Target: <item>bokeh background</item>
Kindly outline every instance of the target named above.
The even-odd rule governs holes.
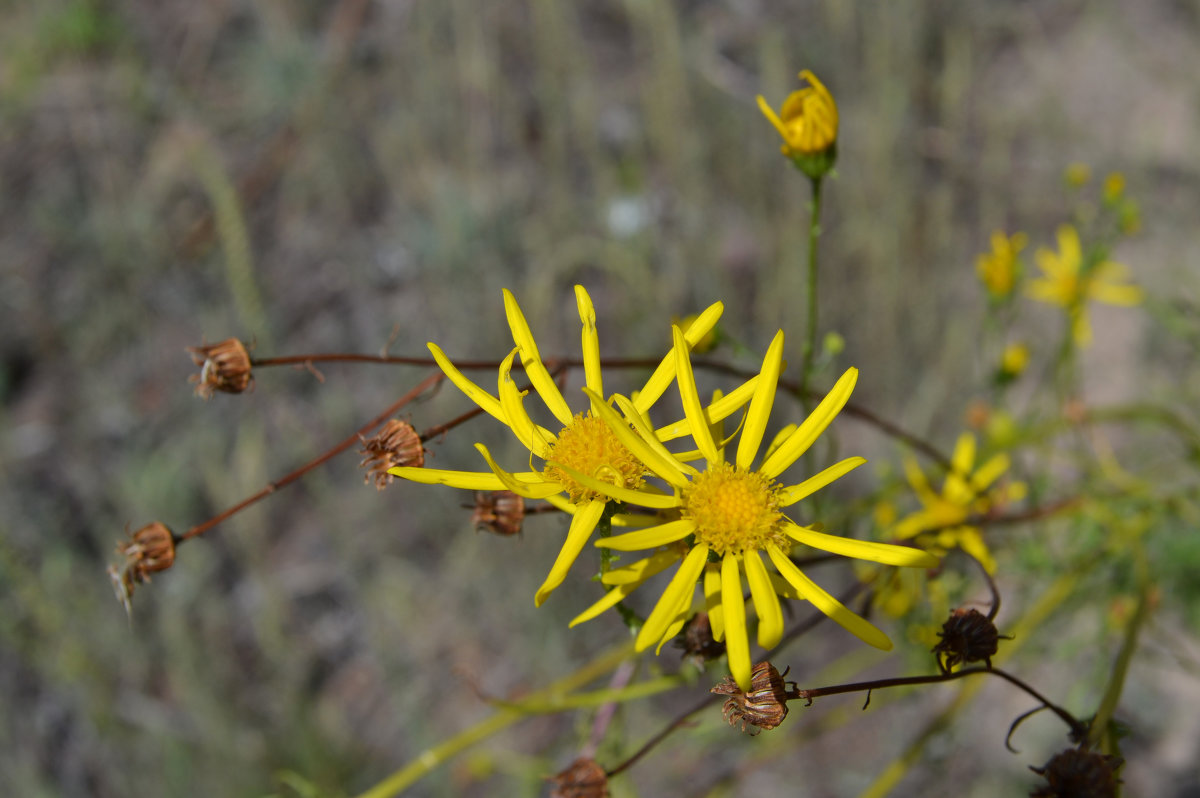
[[[1089,400],[1196,397],[1197,215],[1200,199],[1200,8],[1195,1],[1022,3],[919,1],[865,3],[710,0],[214,2],[79,0],[6,4],[0,32],[0,508],[0,784],[10,796],[270,795],[355,794],[489,711],[474,691],[505,697],[549,683],[624,636],[615,617],[566,634],[565,623],[596,594],[580,573],[537,612],[530,600],[562,538],[559,518],[534,518],[518,541],[474,533],[455,490],[364,486],[352,452],[182,549],[175,567],[138,591],[127,619],[103,571],[124,532],[159,519],[179,531],[212,515],[331,446],[425,376],[425,370],[375,366],[261,370],[253,393],[203,402],[190,395],[188,347],[237,335],[263,355],[340,351],[422,354],[429,339],[457,357],[500,359],[507,351],[500,287],[516,292],[547,355],[578,352],[572,284],[585,283],[596,300],[605,355],[646,356],[665,350],[668,320],[724,300],[726,330],[757,352],[779,326],[800,341],[808,184],[779,156],[777,137],[753,105],[759,92],[777,106],[809,67],[834,91],[842,113],[838,175],[825,186],[821,326],[844,336],[845,350],[817,382],[850,364],[862,369],[855,401],[948,449],[1000,349],[978,336],[985,301],[973,265],[997,227],[1049,244],[1070,207],[1061,173],[1071,161],[1122,173],[1142,208],[1142,231],[1114,252],[1155,300],[1144,310],[1099,308],[1083,374]],[[752,795],[856,796],[951,695],[948,687],[858,710],[857,698],[799,711],[777,732],[750,740],[711,716],[675,736],[615,785],[616,795]],[[1200,651],[1190,578],[1200,561],[1197,529],[1182,529],[1164,583],[1176,598],[1148,626],[1120,718],[1130,724],[1128,794],[1192,797],[1200,780]],[[1003,751],[1004,731],[1029,702],[998,683],[936,737],[894,794],[987,796],[1027,791],[1035,765],[1066,743],[1052,719],[1031,721],[1019,735],[1020,757]],[[537,795],[586,739],[591,718],[569,714],[530,719],[423,780],[412,795]],[[1035,685],[1082,713],[1093,707],[1116,649],[1103,594],[1063,612],[1021,665]],[[432,447],[432,466],[476,468],[475,438],[519,457],[494,427],[479,421]],[[622,711],[627,754],[696,696],[675,693]],[[830,634],[792,651],[793,676],[838,682],[832,661],[853,648]],[[872,429],[839,420],[843,446],[893,464],[899,448]],[[1061,316],[1045,306],[1022,319],[1036,357],[1061,335]],[[420,429],[468,408],[450,388],[409,410]],[[846,481],[849,496],[869,490],[872,473]],[[881,676],[903,667],[904,651],[876,665]]]

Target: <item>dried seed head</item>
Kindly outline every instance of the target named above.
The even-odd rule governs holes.
[[[752,671],[750,691],[742,692],[732,677],[726,677],[709,691],[714,694],[730,696],[724,704],[723,715],[731,727],[740,723],[742,732],[754,735],[765,729],[769,730],[778,727],[788,714],[787,699],[787,684],[778,670],[767,661],[755,665]]]
[[[1030,794],[1032,798],[1115,798],[1120,780],[1115,776],[1123,761],[1115,756],[1076,749],[1068,749],[1057,754],[1042,768],[1029,768],[1044,778],[1047,783],[1039,786]]]
[[[422,467],[424,463],[424,450],[418,434],[412,425],[392,418],[372,438],[362,438],[363,446],[359,453],[366,455],[359,465],[367,470],[363,483],[369,483],[373,476],[377,490],[383,490],[395,477],[387,472],[390,468],[402,466],[415,467]]]
[[[209,346],[191,347],[187,349],[195,363],[201,366],[201,374],[189,376],[189,382],[196,383],[195,392],[197,396],[207,400],[217,391],[236,394],[244,391],[252,384],[251,361],[245,346],[237,338],[232,338]]]
[[[129,610],[131,597],[137,584],[150,582],[150,573],[166,570],[172,566],[175,556],[175,538],[170,529],[160,522],[154,522],[134,532],[128,541],[118,543],[117,552],[126,558],[125,567],[119,571],[115,566],[109,566],[108,571],[119,601]]]
[[[516,535],[521,532],[525,509],[524,499],[515,493],[505,490],[499,491],[479,491],[475,493],[475,505],[471,520],[472,525],[478,530],[486,530],[502,536]]]
[[[683,650],[683,659],[689,659],[699,667],[704,663],[718,658],[726,652],[725,643],[714,640],[708,613],[699,611],[687,624],[675,640],[675,645]]]
[[[947,674],[956,664],[982,661],[990,668],[990,658],[996,654],[1000,637],[994,623],[976,609],[960,609],[953,610],[938,635],[942,640],[931,650],[937,657],[939,668]]]
[[[609,794],[607,786],[607,776],[603,768],[593,759],[581,757],[573,762],[569,767],[554,776],[546,778],[555,784],[555,788],[551,793],[551,798],[606,798]]]

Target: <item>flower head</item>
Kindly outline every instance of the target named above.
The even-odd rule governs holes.
[[[390,419],[376,434],[369,438],[361,438],[364,447],[359,452],[365,456],[359,465],[368,472],[364,475],[364,483],[369,483],[373,477],[377,490],[383,490],[394,478],[387,470],[397,466],[406,466],[421,467],[424,462],[424,449],[419,436],[411,424],[395,419]]]
[[[916,538],[917,543],[939,554],[953,548],[960,548],[978,560],[988,573],[995,573],[996,565],[979,528],[965,523],[972,514],[983,515],[998,505],[1024,498],[1025,485],[1014,481],[998,488],[991,487],[1009,469],[1010,461],[1006,454],[996,454],[973,472],[977,443],[971,433],[963,433],[958,439],[952,458],[952,468],[946,479],[940,494],[934,492],[924,474],[912,458],[905,459],[905,473],[924,508],[898,521],[893,533],[900,539]]]
[[[658,510],[674,510],[673,519],[621,535],[597,540],[595,545],[618,551],[651,551],[649,557],[605,573],[601,581],[613,588],[603,598],[573,620],[572,625],[591,619],[621,601],[648,579],[678,562],[679,567],[638,634],[636,644],[638,651],[673,638],[690,616],[696,584],[701,580],[714,639],[726,641],[731,672],[742,691],[751,688],[751,663],[742,585],[747,583],[759,622],[756,640],[765,650],[774,647],[783,635],[783,616],[779,596],[804,599],[865,641],[883,649],[892,647],[886,636],[810,580],[789,558],[796,543],[839,554],[888,564],[933,567],[938,559],[917,549],[836,537],[796,523],[785,515],[787,509],[865,462],[861,457],[850,457],[799,483],[788,486],[778,478],[811,446],[848,400],[858,373],[850,368],[804,423],[787,428],[773,440],[757,468],[752,467],[761,447],[782,366],[783,334],[778,332],[768,351],[756,381],[733,461],[727,461],[721,434],[713,435],[714,413],[701,405],[683,332],[673,328],[678,386],[690,432],[707,467],[700,471],[668,452],[646,428],[636,408],[622,396],[612,397],[624,418],[592,393],[593,412],[602,417],[642,462],[673,491],[669,494],[620,489],[579,476],[588,484],[616,499]]]
[[[243,392],[253,384],[251,359],[245,346],[237,338],[231,338],[212,345],[186,348],[195,364],[203,367],[200,374],[190,376],[188,381],[196,384],[194,391],[197,396],[206,400],[211,398],[215,391],[235,394]]]
[[[777,114],[760,94],[757,98],[759,108],[783,138],[782,153],[793,161],[812,178],[819,178],[832,168],[836,155],[836,142],[838,130],[838,111],[833,96],[811,71],[803,70],[798,76],[809,84],[790,94]]]
[[[514,296],[507,290],[503,291],[507,318],[516,345],[499,366],[497,394],[493,395],[464,376],[434,343],[428,345],[435,359],[449,379],[486,412],[509,427],[530,453],[545,462],[543,469],[512,473],[498,466],[484,444],[475,444],[490,469],[482,473],[411,467],[391,468],[388,473],[419,483],[447,485],[477,491],[508,490],[526,499],[544,499],[573,516],[565,543],[534,600],[539,605],[559,585],[600,520],[609,497],[603,490],[597,490],[592,482],[615,488],[636,490],[649,470],[609,427],[587,411],[573,412],[543,362],[528,324]],[[585,288],[577,285],[574,289],[581,322],[585,382],[588,390],[602,396],[603,386],[594,306]],[[557,433],[534,422],[522,404],[525,392],[518,389],[510,374],[517,356],[532,388],[562,427]],[[645,413],[669,386],[674,377],[676,356],[669,352],[632,402],[638,413]],[[680,344],[689,349],[714,327],[724,307],[717,302],[700,315]]]
[[[994,231],[991,238],[992,252],[980,254],[977,258],[977,270],[980,278],[989,294],[994,300],[1003,301],[1012,295],[1021,273],[1021,264],[1018,258],[1020,251],[1026,246],[1028,239],[1024,233],[1015,233],[1008,237],[1001,231]]]
[[[161,522],[154,522],[133,532],[128,541],[117,544],[117,552],[126,558],[124,568],[119,571],[110,564],[108,571],[118,599],[128,612],[130,608],[130,599],[137,584],[151,582],[150,574],[169,569],[174,564],[177,539],[169,528]]]
[[[1124,265],[1107,260],[1085,263],[1078,233],[1072,225],[1062,225],[1058,231],[1059,252],[1055,252],[1046,248],[1039,248],[1035,256],[1037,264],[1043,275],[1029,284],[1029,293],[1035,299],[1064,307],[1071,319],[1074,338],[1079,347],[1091,343],[1092,334],[1086,306],[1089,301],[1094,300],[1116,305],[1131,306],[1139,304],[1143,297],[1140,287],[1128,283],[1129,271]]]

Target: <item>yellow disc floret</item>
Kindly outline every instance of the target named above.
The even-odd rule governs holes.
[[[649,472],[644,464],[623,445],[609,427],[600,419],[588,412],[576,414],[569,425],[563,429],[551,444],[543,474],[547,480],[561,484],[572,503],[579,504],[587,502],[597,497],[596,491],[584,487],[578,483],[560,466],[610,484],[635,490],[644,486],[643,476]]]
[[[719,556],[751,550],[765,550],[770,543],[787,550],[790,546],[789,539],[779,529],[783,515],[780,511],[781,490],[776,481],[758,472],[740,470],[728,463],[722,462],[713,465],[693,479],[682,495],[683,518],[695,521],[697,542],[706,545]]]

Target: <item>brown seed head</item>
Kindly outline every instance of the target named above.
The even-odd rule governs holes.
[[[994,623],[976,609],[964,609],[960,608],[951,612],[950,616],[938,634],[942,639],[931,651],[936,654],[939,667],[946,674],[957,664],[983,661],[990,668],[990,658],[996,654],[1000,637]]]
[[[244,391],[252,384],[251,361],[245,346],[237,338],[232,338],[209,346],[191,347],[187,350],[196,364],[201,366],[201,374],[189,376],[189,382],[196,383],[195,392],[197,396],[207,400],[217,391],[236,394]]]
[[[726,677],[709,691],[714,694],[730,696],[723,705],[723,716],[732,727],[740,723],[742,732],[754,735],[765,729],[770,730],[780,725],[788,714],[787,699],[787,683],[777,669],[767,661],[755,665],[752,671],[750,691],[742,692],[732,677]]]
[[[475,493],[475,505],[472,515],[471,522],[476,530],[486,530],[502,536],[516,535],[521,532],[525,509],[524,498],[507,490],[500,491],[479,491]]]
[[[1030,794],[1032,798],[1114,798],[1118,795],[1117,786],[1120,782],[1115,775],[1123,762],[1120,758],[1095,752],[1073,749],[1068,749],[1057,754],[1042,768],[1029,768],[1044,778],[1047,783],[1036,787]]]
[[[399,466],[418,467],[424,466],[424,450],[418,434],[412,425],[392,418],[373,437],[362,439],[363,447],[359,453],[366,455],[359,465],[367,470],[363,483],[369,483],[373,476],[378,490],[383,490],[395,477],[388,473],[388,469]]]
[[[129,539],[118,544],[117,552],[126,558],[125,567],[119,571],[115,566],[109,566],[108,572],[113,582],[118,599],[128,612],[130,599],[137,584],[150,582],[150,573],[166,570],[172,566],[175,558],[175,538],[170,529],[160,522],[154,522],[134,532]]]
[[[605,770],[593,759],[581,757],[573,762],[569,767],[554,776],[546,778],[555,784],[555,788],[551,793],[551,798],[606,798],[609,794]]]
[[[683,650],[683,659],[689,659],[699,667],[704,663],[718,658],[725,653],[725,643],[714,640],[708,614],[704,612],[699,612],[688,622],[678,637],[674,640],[675,645]]]

